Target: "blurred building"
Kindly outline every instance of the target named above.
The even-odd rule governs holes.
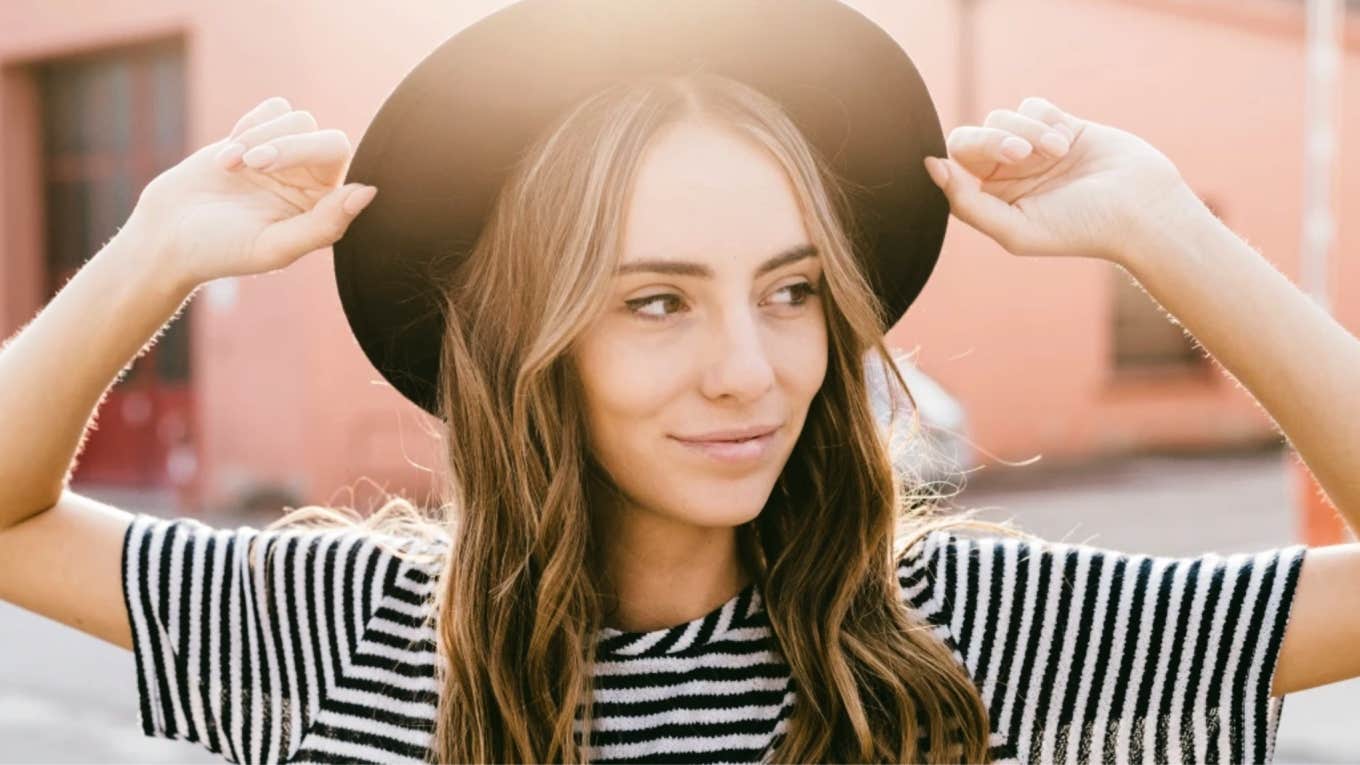
[[[118,229],[146,182],[193,150],[223,137],[242,113],[269,95],[281,95],[357,141],[390,88],[431,49],[467,24],[505,4],[504,0],[191,4],[166,0],[111,4],[82,0],[8,0],[0,6],[0,334],[11,335]],[[991,108],[1014,109],[1027,95],[1041,95],[1084,117],[1130,130],[1167,153],[1213,210],[1291,278],[1297,278],[1303,121],[1304,3],[1294,0],[1053,0],[1042,2],[857,0],[850,3],[892,33],[916,61],[936,97],[944,126],[981,122]],[[369,364],[347,330],[326,249],[279,273],[210,283],[110,393],[80,461],[78,482],[164,488],[177,494],[185,513],[252,503],[363,501],[375,486],[423,497],[439,457],[429,419],[393,391]],[[954,219],[932,284],[888,338],[963,404],[977,461],[1062,460],[1157,448],[1206,449],[1276,440],[1269,420],[1244,390],[1211,364],[1119,267],[1089,259],[1021,259]],[[1360,155],[1343,150],[1355,129],[1343,130],[1336,199],[1342,200],[1337,253],[1360,252],[1360,232],[1344,212],[1360,197]],[[1347,328],[1360,329],[1360,259],[1339,257],[1333,262],[1334,310]],[[1347,19],[1341,114],[1360,108],[1360,21]]]

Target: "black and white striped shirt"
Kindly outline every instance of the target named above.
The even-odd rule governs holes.
[[[933,532],[903,555],[898,571],[904,601],[931,625],[973,679],[990,711],[992,759],[1003,761],[1270,761],[1284,699],[1268,695],[1305,548],[1298,544],[1257,553],[1173,558],[1131,554],[1082,545]],[[424,618],[437,570],[382,550],[371,535],[354,531],[215,529],[192,519],[164,520],[138,513],[124,541],[123,586],[133,633],[141,725],[147,735],[196,741],[233,762],[283,761],[420,762],[428,752],[436,707],[435,634]],[[629,634],[608,628],[598,636],[594,731],[588,755],[593,762],[754,762],[766,754],[784,731],[797,694],[771,634],[759,590],[753,584],[706,616],[670,628]],[[252,541],[271,557],[254,566],[245,554]]]

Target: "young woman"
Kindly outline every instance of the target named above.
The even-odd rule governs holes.
[[[887,356],[876,286],[856,254],[847,189],[776,100],[731,77],[695,75],[643,78],[594,92],[541,131],[509,173],[467,258],[443,285],[436,410],[446,422],[448,501],[432,515],[397,499],[364,520],[343,509],[302,508],[262,531],[135,515],[69,492],[64,481],[103,390],[196,289],[211,278],[272,271],[340,239],[375,193],[343,179],[352,155],[348,139],[277,97],[261,102],[229,132],[149,183],[124,227],[0,353],[0,598],[135,651],[143,731],[197,742],[233,761],[840,761],[1269,759],[1285,693],[1360,675],[1360,546],[1287,547],[1250,554],[1171,559],[1042,541],[919,503],[921,484],[898,474],[868,403],[864,354]],[[1357,517],[1360,345],[1207,211],[1167,159],[1139,138],[1033,98],[948,134],[948,158],[923,162],[956,215],[1018,255],[1103,257],[1128,269],[1269,409],[1348,518]],[[997,533],[973,539],[954,532],[963,526]]]

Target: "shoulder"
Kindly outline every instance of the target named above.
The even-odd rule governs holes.
[[[1224,554],[1209,552],[1197,556],[1175,557],[1105,548],[1084,543],[980,532],[970,529],[944,528],[930,531],[906,548],[899,557],[897,573],[903,599],[927,618],[965,634],[977,618],[999,621],[1041,610],[1092,609],[1097,602],[1116,602],[1138,614],[1147,608],[1181,600],[1181,594],[1213,595],[1226,588],[1239,590],[1238,597],[1288,597],[1305,547],[1294,545],[1255,552]]]
[[[394,648],[409,654],[411,642],[427,639],[428,602],[443,562],[443,540],[380,533],[360,526],[287,527],[265,530],[247,525],[221,529],[192,518],[165,519],[138,513],[125,534],[123,562],[124,595],[132,631],[141,723],[144,734],[197,741],[236,762],[290,760],[328,703],[341,703],[338,690],[386,672],[372,657],[390,658]],[[379,682],[394,689],[409,681],[389,672]]]
[[[191,517],[164,518],[138,512],[127,529],[123,543],[123,577],[166,582],[191,577],[201,586],[238,587],[257,581],[264,585],[276,579],[317,588],[344,587],[348,593],[359,589],[369,596],[385,594],[401,580],[421,584],[438,578],[448,547],[448,538],[432,532],[421,537],[384,533],[358,526],[305,526],[264,529],[249,525],[217,527]]]
[[[975,537],[952,528],[930,532],[903,551],[898,571],[904,599],[948,644],[978,686],[990,710],[1001,756],[1033,761],[1066,761],[1069,749],[1108,760],[1142,759],[1143,729],[1158,748],[1156,759],[1207,761],[1213,753],[1229,761],[1268,760],[1280,708],[1268,691],[1305,547],[1297,544],[1260,551],[1175,557],[1111,549],[1087,544],[994,534]],[[1237,729],[1229,749],[1220,747],[1218,730]]]
[[[1298,544],[1252,552],[1217,553],[1178,557],[1112,549],[1083,543],[998,534],[969,535],[953,527],[932,531],[903,551],[897,571],[903,601],[922,617],[947,630],[965,651],[974,650],[979,661],[987,656],[989,645],[1004,636],[1009,641],[1015,632],[1036,629],[1036,639],[1056,639],[1070,629],[1083,629],[1087,639],[1115,639],[1145,623],[1162,630],[1194,631],[1242,627],[1251,630],[1286,616],[1306,547]]]
[[[1178,557],[1114,549],[1073,541],[1048,540],[1030,535],[1011,535],[948,527],[926,531],[902,550],[897,563],[899,579],[913,583],[929,583],[950,590],[942,595],[959,594],[987,586],[1045,590],[1054,584],[1069,592],[1130,579],[1140,587],[1161,586],[1193,584],[1204,577],[1232,575],[1248,577],[1279,568],[1293,575],[1306,547],[1298,544],[1252,552],[1222,553],[1208,552],[1196,556]]]
[[[965,556],[982,545],[1000,542],[1026,544],[1025,539],[1014,540],[1004,537],[986,537],[981,539],[970,537],[951,527],[929,529],[906,540],[896,558],[896,565],[899,583],[904,589],[904,595],[910,598],[930,594],[940,577],[949,575],[951,565],[957,565],[960,556]],[[923,603],[916,602],[917,607]]]

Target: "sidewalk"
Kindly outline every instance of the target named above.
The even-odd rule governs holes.
[[[969,475],[964,491],[953,502],[961,507],[992,507],[978,516],[993,521],[1012,520],[1014,524],[1041,537],[1141,553],[1176,556],[1257,551],[1296,543],[1299,539],[1283,452],[1272,451],[1251,454],[1141,457],[1084,466],[1045,467],[1042,462],[1024,468],[990,467]],[[1355,711],[1360,708],[1360,680],[1351,680],[1287,695],[1282,709],[1275,761],[1281,763],[1326,762],[1360,762],[1360,726],[1355,725]]]

